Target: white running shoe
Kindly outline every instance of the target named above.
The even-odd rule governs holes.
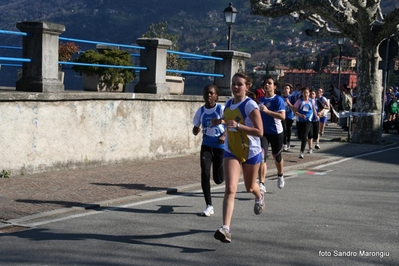
[[[259,184],[261,192],[263,191],[263,193],[266,193],[266,186],[263,184],[261,183]]]
[[[254,211],[255,214],[258,215],[262,213],[264,209],[265,205],[264,200],[265,197],[263,192],[261,190],[261,199],[259,200],[255,200]]]
[[[309,149],[308,153],[311,154],[313,153],[313,149]]]
[[[214,237],[216,239],[224,243],[231,243],[231,232],[228,230],[223,226],[215,232]]]
[[[282,189],[284,187],[285,183],[284,176],[278,176],[278,178],[277,185],[279,189]]]
[[[299,158],[302,159],[304,159],[304,156],[303,152],[300,152]]]
[[[211,205],[207,205],[205,209],[202,213],[202,217],[203,216],[209,217],[210,215],[214,214],[214,207]]]
[[[288,146],[289,145],[285,144],[283,146],[283,151],[288,151]]]

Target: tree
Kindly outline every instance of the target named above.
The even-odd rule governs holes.
[[[73,42],[68,42],[64,43],[60,42],[59,45],[59,61],[70,61],[72,58],[73,54],[77,53],[80,49],[80,46],[77,45]]]
[[[95,66],[75,65],[71,68],[76,72],[81,73],[85,73],[86,75],[93,76],[98,75],[100,79],[99,81],[105,85],[110,87],[110,91],[114,91],[118,89],[119,84],[125,84],[134,80],[135,76],[135,70],[128,68],[111,68]],[[91,64],[109,65],[122,66],[132,66],[131,61],[130,63],[131,55],[127,51],[116,49],[106,49],[100,51],[88,50],[83,53],[77,58],[73,59],[73,62]]]
[[[252,14],[261,16],[274,18],[288,15],[293,17],[296,22],[307,20],[313,23],[313,28],[305,31],[307,35],[315,37],[328,37],[332,38],[345,37],[349,38],[358,45],[357,56],[357,72],[358,78],[356,111],[368,113],[381,113],[382,105],[382,80],[381,73],[378,68],[379,62],[378,47],[383,40],[390,37],[399,31],[399,8],[395,8],[386,14],[382,13],[380,4],[382,0],[367,1],[363,0],[281,0],[271,2],[271,0],[250,0]],[[361,116],[356,118],[356,126],[352,138],[352,142],[365,143],[379,143],[381,134],[381,118],[378,114],[377,115]]]
[[[79,51],[80,51],[80,46],[77,45],[73,42],[68,42],[64,43],[60,42],[59,45],[59,61],[69,61],[72,59],[73,55]],[[61,63],[59,66],[60,70],[61,68]]]

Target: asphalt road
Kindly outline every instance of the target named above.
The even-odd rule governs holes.
[[[223,186],[214,186],[213,193],[215,214],[207,219],[198,215],[203,208],[204,201],[200,190],[156,198],[112,208],[103,208],[45,220],[35,221],[22,225],[30,228],[14,232],[0,234],[0,265],[308,265],[399,265],[399,244],[398,239],[399,207],[398,147],[355,157],[343,159],[311,169],[294,170],[286,173],[286,187],[280,191],[276,185],[276,180],[267,180],[266,211],[260,215],[253,214],[253,195],[244,192],[242,183],[238,192],[232,226],[232,244],[221,243],[213,238],[214,231],[220,227],[222,220],[221,215]]]

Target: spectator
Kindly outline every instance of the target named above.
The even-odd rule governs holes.
[[[397,119],[398,109],[398,100],[395,96],[393,92],[390,97],[391,100],[390,101],[387,108],[387,112],[388,116],[387,117],[387,121],[394,121]]]
[[[340,102],[339,103],[338,108],[339,112],[347,111],[351,111],[352,109],[352,99],[348,92],[350,92],[348,88],[344,85],[341,90]],[[348,125],[349,120],[348,117],[343,117],[339,119],[340,126],[345,130],[343,131],[348,131],[349,129],[349,123]]]
[[[333,110],[332,110],[333,108],[336,112],[338,110],[338,106],[340,98],[340,92],[337,88],[336,89],[332,83],[330,86],[330,106],[331,110],[330,115],[330,122],[333,123],[337,123],[338,121],[338,120]]]

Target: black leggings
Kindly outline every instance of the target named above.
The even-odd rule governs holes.
[[[311,122],[311,129],[309,130],[308,139],[314,139],[312,140],[317,141],[319,132],[319,121],[314,121],[316,122]]]
[[[286,120],[282,120],[284,136],[284,140],[283,144],[286,144],[290,142],[291,138],[292,131],[292,127],[294,120],[290,119],[284,119]]]
[[[220,184],[224,181],[223,166],[223,161],[224,149],[212,148],[208,146],[202,145],[200,154],[201,174],[201,184],[206,204],[208,205],[212,205],[211,192],[210,176],[211,172],[211,166],[212,164],[213,175],[213,179],[216,184]]]
[[[312,127],[312,123],[310,122],[298,122],[297,120],[296,125],[297,125],[298,137],[301,141],[301,147],[300,151],[303,152],[304,152],[306,145],[308,136],[310,131]]]

